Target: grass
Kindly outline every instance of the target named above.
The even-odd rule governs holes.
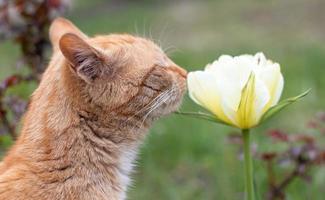
[[[170,55],[175,62],[188,70],[200,69],[224,53],[234,55],[245,53],[254,53],[262,51],[270,58],[281,64],[285,80],[284,98],[296,95],[311,87],[313,91],[302,101],[292,106],[272,120],[253,131],[252,139],[259,144],[258,148],[272,150],[274,145],[265,142],[263,131],[269,128],[282,128],[289,131],[298,132],[303,128],[304,123],[316,112],[325,108],[325,81],[324,77],[325,49],[323,42],[325,38],[325,29],[320,25],[325,16],[319,7],[325,5],[321,0],[305,1],[301,0],[275,1],[257,1],[252,0],[233,3],[224,0],[214,1],[179,1],[163,3],[124,3],[116,4],[98,0],[91,3],[84,0],[79,3],[75,1],[75,7],[70,13],[68,17],[73,21],[85,32],[90,35],[101,33],[122,32],[131,32],[153,38],[164,47],[175,50]],[[141,151],[136,172],[134,174],[134,183],[129,192],[129,199],[154,199],[158,200],[199,199],[242,199],[244,186],[243,171],[243,163],[237,159],[236,154],[237,147],[226,142],[226,135],[234,129],[198,120],[173,115],[156,123],[149,134]],[[298,179],[290,186],[288,199],[301,200],[309,199],[318,200],[324,199],[320,189],[325,187],[325,169],[316,170],[315,180],[310,185]],[[10,68],[17,60],[19,52],[16,46],[10,42],[0,43],[0,79],[17,70]],[[260,162],[255,162],[257,188],[262,195],[266,189],[264,166]],[[181,110],[191,111],[200,109],[186,96]],[[25,96],[31,93],[35,86],[23,86],[16,91]]]

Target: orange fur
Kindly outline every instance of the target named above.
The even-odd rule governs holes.
[[[99,36],[89,38],[75,27],[72,23],[64,19],[60,18],[54,21],[50,29],[50,37],[53,47],[53,55],[48,67],[44,73],[40,85],[32,95],[30,104],[24,118],[20,137],[0,165],[0,199],[12,200],[29,199],[37,200],[50,199],[83,199],[88,200],[105,199],[112,200],[125,198],[125,194],[129,181],[129,174],[132,169],[132,163],[135,158],[137,150],[150,126],[154,120],[177,109],[184,93],[186,73],[168,58],[158,46],[146,39],[126,34]]]

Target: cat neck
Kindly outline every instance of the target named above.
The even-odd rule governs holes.
[[[143,140],[139,136],[133,137],[128,136],[129,134],[140,135],[143,137],[146,130],[135,129],[131,130],[128,128],[126,129],[120,125],[118,127],[106,125],[110,123],[116,124],[116,121],[119,121],[116,116],[111,118],[113,122],[104,123],[95,116],[83,113],[79,113],[80,121],[79,128],[80,126],[80,135],[83,142],[83,146],[89,146],[83,149],[85,155],[92,155],[79,158],[82,160],[86,159],[89,164],[85,170],[100,174],[94,179],[103,178],[102,184],[98,184],[98,190],[107,190],[107,187],[111,187],[119,197],[118,199],[125,199],[125,193],[131,181],[130,176],[134,166],[134,162],[137,156],[138,150]],[[94,168],[90,170],[89,166],[94,166]],[[94,177],[87,177],[88,180]]]
[[[130,183],[130,174],[133,168],[133,163],[136,158],[141,141],[138,137],[127,137],[128,134],[137,134],[144,135],[144,130],[127,130],[121,127],[103,125],[100,119],[93,116],[87,115],[83,112],[74,115],[68,114],[65,116],[71,116],[78,119],[72,119],[66,118],[66,121],[74,122],[64,128],[52,127],[50,123],[43,123],[43,126],[39,126],[40,132],[29,132],[31,126],[36,126],[38,117],[35,118],[35,122],[24,128],[16,149],[11,154],[18,159],[23,158],[28,169],[25,176],[32,176],[37,171],[40,184],[47,183],[57,184],[57,188],[65,188],[64,191],[73,191],[82,196],[86,196],[90,193],[94,193],[98,195],[98,199],[107,199],[107,197],[116,197],[114,199],[125,199],[125,195],[127,188]],[[38,116],[46,121],[54,120],[55,116],[47,115],[48,111]],[[45,120],[46,116],[49,119]],[[27,116],[31,114],[27,113]]]

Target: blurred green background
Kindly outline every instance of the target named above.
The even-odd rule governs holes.
[[[295,133],[300,132],[313,114],[325,108],[325,12],[325,0],[266,0],[234,1],[219,0],[201,1],[134,1],[74,0],[66,18],[71,20],[82,30],[89,35],[122,32],[132,33],[151,38],[162,46],[176,63],[190,71],[202,68],[223,54],[236,55],[246,53],[253,54],[260,51],[264,52],[267,58],[280,62],[285,79],[283,98],[296,95],[311,87],[311,93],[302,101],[290,107],[267,123],[253,131],[253,139],[258,149],[272,150],[276,147],[265,138],[265,130],[272,128],[280,128]],[[134,176],[133,186],[129,190],[129,199],[159,200],[198,199],[221,199],[230,200],[242,198],[244,185],[243,176],[243,163],[238,158],[237,153],[238,147],[227,142],[226,137],[233,129],[203,121],[173,115],[156,123],[152,129],[141,150]],[[302,200],[324,200],[325,170],[319,169],[315,172],[315,180],[310,184],[298,179],[289,187],[287,199]],[[8,41],[0,45],[0,79],[18,70],[13,68],[19,56],[19,48],[13,43]],[[256,185],[261,195],[266,192],[265,166],[257,160],[255,164],[256,176]],[[22,96],[28,97],[35,88],[35,85],[23,85],[14,89]],[[182,107],[182,111],[195,111],[201,109],[186,96]],[[7,139],[0,150],[4,152],[11,142]]]

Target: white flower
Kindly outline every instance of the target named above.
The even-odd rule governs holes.
[[[266,59],[263,53],[257,53],[255,56],[251,55],[242,55],[234,57],[224,55],[212,63],[207,65],[204,71],[197,71],[188,73],[188,85],[190,97],[198,104],[212,112],[219,119],[229,124],[243,129],[247,129],[256,126],[259,122],[263,114],[271,107],[277,104],[280,98],[283,89],[284,81],[281,73],[279,64]]]

